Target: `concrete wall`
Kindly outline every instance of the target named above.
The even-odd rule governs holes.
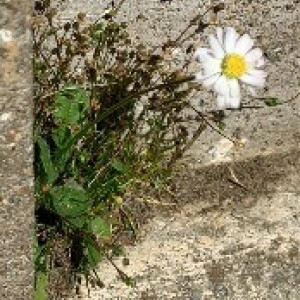
[[[0,132],[0,264],[0,299],[32,299],[33,281],[32,247],[33,243],[33,212],[34,202],[33,198],[32,145],[32,95],[31,58],[30,23],[31,7],[32,1],[26,0],[17,0],[13,1],[0,1]]]

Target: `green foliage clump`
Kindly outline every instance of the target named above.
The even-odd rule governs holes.
[[[59,297],[63,291],[74,285],[78,275],[83,275],[89,281],[102,286],[102,282],[93,270],[103,258],[111,260],[112,255],[121,252],[118,238],[123,231],[132,228],[123,200],[124,193],[148,185],[156,187],[168,179],[174,164],[206,126],[204,120],[198,119],[193,128],[189,125],[196,120],[186,117],[186,109],[189,105],[189,97],[193,89],[189,82],[193,77],[183,77],[181,68],[169,68],[161,52],[149,49],[130,40],[125,23],[117,23],[114,17],[117,9],[113,8],[96,22],[89,23],[81,12],[71,21],[60,23],[56,17],[58,11],[49,0],[36,1],[33,22],[33,50],[35,118],[34,136],[35,140],[35,150],[36,240],[35,244],[36,284],[36,299],[44,299],[55,280],[55,297]],[[130,279],[118,268],[121,279],[130,284]]]

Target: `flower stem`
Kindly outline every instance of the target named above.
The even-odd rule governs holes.
[[[133,94],[124,99],[120,102],[107,109],[97,116],[95,122],[99,122],[105,119],[109,116],[114,112],[120,109],[136,99],[136,98],[140,96],[156,90],[161,90],[165,88],[174,86],[191,81],[195,79],[195,75],[192,75],[170,82],[158,84],[156,85],[140,91]],[[76,142],[77,141],[84,137],[84,136],[88,131],[89,130],[94,127],[94,123],[93,122],[89,122],[84,125],[80,131],[76,133],[73,137],[66,145],[64,149],[67,152],[70,147],[74,146]]]

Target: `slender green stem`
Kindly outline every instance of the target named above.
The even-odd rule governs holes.
[[[195,79],[196,78],[192,75],[187,77],[186,77],[176,80],[172,82],[162,83],[148,88],[135,93],[122,100],[122,101],[114,105],[103,112],[96,118],[96,122],[99,122],[105,119],[114,112],[125,106],[133,101],[138,97],[146,94],[152,91],[159,90],[161,90],[168,87],[179,85],[183,83],[191,81]],[[88,130],[94,126],[93,122],[89,122],[77,133],[74,136],[66,146],[65,148],[66,152],[76,141],[80,139],[86,134]]]
[[[221,130],[216,127],[206,118],[202,112],[198,111],[195,107],[191,105],[190,107],[194,110],[203,121],[212,129],[222,136],[230,141],[234,144],[237,144],[237,140],[233,139],[230,137],[224,134]]]

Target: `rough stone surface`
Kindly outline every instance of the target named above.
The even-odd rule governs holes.
[[[300,6],[299,1],[287,0],[240,1],[226,0],[224,10],[217,15],[210,12],[204,16],[205,21],[221,26],[233,25],[240,33],[247,32],[257,40],[257,45],[264,50],[269,74],[267,87],[260,95],[276,97],[286,103],[276,108],[247,109],[243,111],[227,112],[225,134],[241,141],[243,146],[238,148],[212,130],[208,130],[194,145],[185,158],[185,167],[176,175],[178,212],[168,216],[157,216],[144,229],[140,243],[127,249],[130,265],[122,268],[137,281],[134,289],[123,286],[110,264],[104,264],[99,267],[99,274],[106,285],[104,289],[91,292],[91,299],[290,299],[298,299],[300,294],[299,245],[300,180],[299,176],[300,110],[299,87]],[[196,14],[205,12],[208,7],[217,1],[200,1],[178,0],[167,1],[151,0],[147,1],[127,0],[119,17],[129,21],[132,33],[152,45],[160,41],[173,40]],[[85,11],[91,19],[95,19],[109,1],[68,1],[62,17],[66,18],[79,11]],[[211,108],[214,104],[214,95],[204,92],[192,101],[203,110]],[[213,26],[205,29],[204,33],[190,41],[199,46],[207,45],[207,35],[213,31]],[[242,102],[262,106],[261,102],[245,95]],[[176,52],[180,61],[185,48],[177,47]],[[236,177],[245,188],[231,182]],[[122,258],[115,263],[122,267]],[[193,71],[200,67],[195,64]]]
[[[299,203],[300,195],[299,183],[300,162],[299,149],[288,152],[234,163],[225,163],[211,168],[189,168],[179,174],[180,178],[177,182],[177,211],[168,214],[157,216],[144,227],[139,242],[134,246],[127,247],[126,256],[131,264],[123,266],[123,257],[115,260],[115,264],[135,280],[136,286],[131,288],[122,283],[114,267],[104,262],[99,268],[99,275],[106,286],[102,289],[91,290],[90,298],[87,297],[87,290],[83,289],[83,299],[221,299],[289,299],[293,300],[298,299],[300,292],[300,251],[299,219],[300,209]],[[246,190],[230,182],[231,175],[228,168],[232,169]]]
[[[32,189],[33,185],[32,158],[32,117],[31,113],[32,101],[31,90],[32,86],[31,65],[30,32],[31,1],[23,0],[1,1],[0,6],[0,124],[0,205],[0,299],[32,299],[33,281],[32,248],[33,240],[33,209],[34,205]]]
[[[253,157],[259,153],[264,154],[280,152],[288,146],[294,146],[299,145],[300,139],[299,131],[300,123],[300,92],[299,88],[300,78],[299,70],[300,62],[299,52],[300,40],[300,3],[296,0],[287,0],[279,1],[275,0],[255,1],[241,0],[243,1],[229,0],[223,1],[225,8],[216,15],[211,11],[204,13],[214,4],[220,3],[220,1],[201,1],[179,0],[164,1],[156,0],[143,1],[135,0],[126,0],[119,12],[119,18],[128,22],[133,35],[151,45],[176,39],[181,31],[187,26],[192,18],[198,15],[205,15],[201,18],[212,25],[183,45],[176,48],[174,60],[183,60],[185,49],[190,44],[198,46],[207,46],[207,35],[214,31],[214,24],[221,27],[233,26],[241,33],[247,32],[257,41],[257,45],[263,49],[267,63],[268,78],[266,89],[257,95],[276,97],[281,101],[287,103],[272,109],[264,106],[260,100],[253,100],[244,92],[243,104],[261,106],[265,107],[259,109],[246,109],[242,111],[227,111],[226,127],[223,134],[241,140],[244,145],[242,151],[236,151],[232,143],[226,142],[218,133],[211,129],[207,130],[195,144],[188,155],[198,158],[200,165],[238,158]],[[61,12],[61,20],[67,19],[75,15],[80,11],[85,12],[90,19],[94,20],[102,14],[105,8],[111,1],[99,1],[95,0],[81,1],[66,1]],[[195,106],[201,110],[215,108],[215,95],[204,91],[192,99]],[[199,67],[196,63],[190,71],[199,71]],[[192,27],[186,34],[192,33],[196,27]]]

